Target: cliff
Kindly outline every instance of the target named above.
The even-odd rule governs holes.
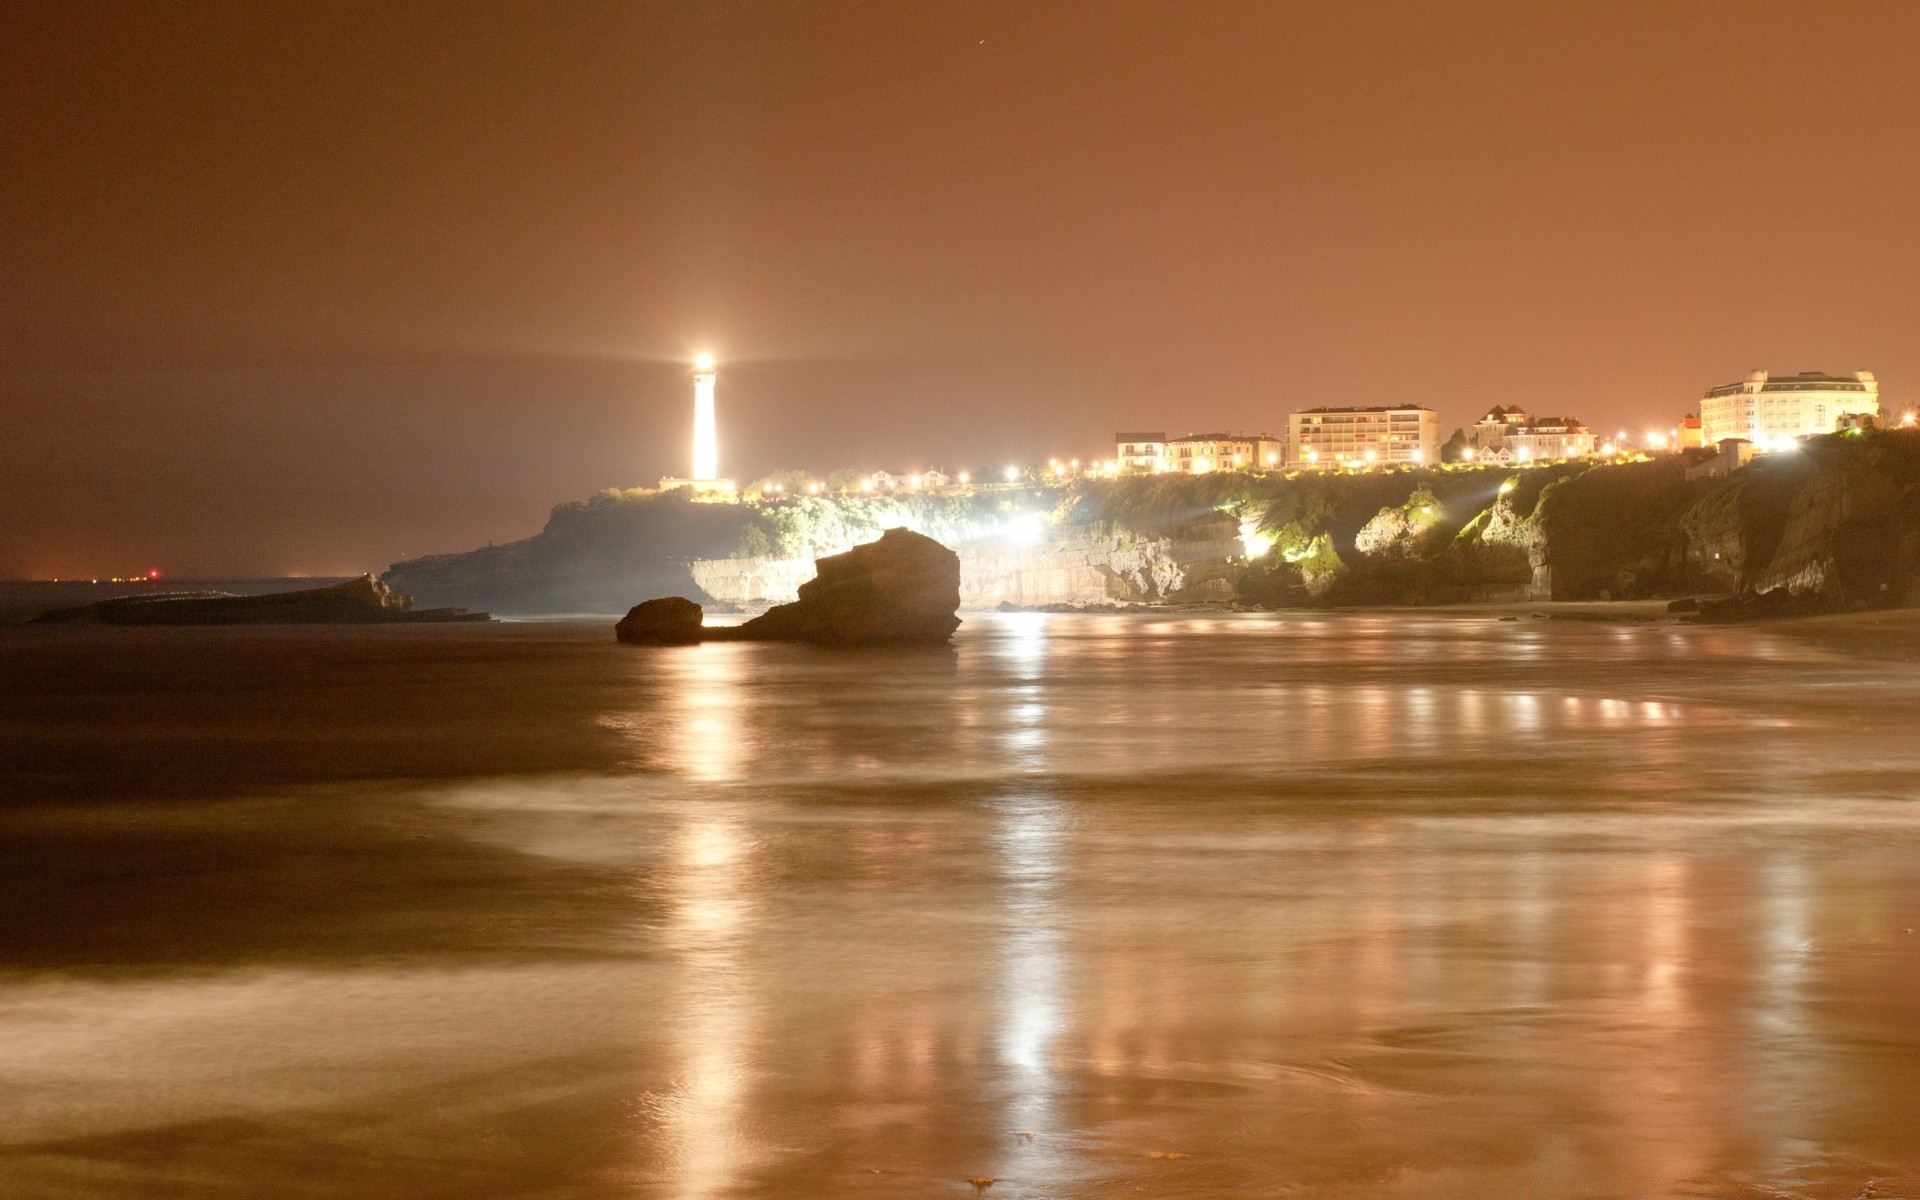
[[[749,497],[737,504],[695,504],[684,493],[616,492],[557,508],[543,533],[512,545],[397,564],[385,579],[430,604],[464,604],[511,612],[624,612],[635,595],[672,596],[758,608],[792,601],[819,559],[868,541],[896,525],[925,534],[958,551],[962,606],[1235,603],[1262,605],[1430,604],[1500,599],[1626,599],[1784,588],[1855,606],[1920,602],[1913,579],[1920,548],[1920,430],[1810,439],[1800,451],[1765,456],[1728,476],[1689,478],[1698,455],[1631,462],[1570,462],[1525,469],[1461,465],[1357,474],[1287,473],[1128,477],[1055,486],[997,486],[930,494]]]
[[[1683,523],[1690,570],[1720,591],[1761,593],[1774,591],[1821,596],[1831,608],[1899,607],[1920,602],[1920,430],[1888,430],[1808,440],[1798,452],[1761,457],[1733,475],[1688,513]]]
[[[1056,530],[1028,542],[991,536],[970,538],[959,545],[961,606],[970,609],[991,609],[1003,603],[1025,606],[1233,601],[1238,573],[1231,560],[1242,552],[1236,522],[1220,515],[1177,537],[1132,536],[1077,529]],[[717,600],[751,608],[790,602],[815,571],[812,558],[753,557],[694,561],[688,567],[699,588]]]

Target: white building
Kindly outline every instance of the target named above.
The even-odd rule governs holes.
[[[1708,389],[1700,407],[1703,443],[1711,447],[1728,438],[1745,438],[1761,449],[1776,449],[1801,436],[1834,433],[1843,414],[1879,414],[1878,382],[1870,371],[1859,371],[1847,377],[1811,372],[1776,377],[1756,368],[1742,381]]]
[[[1117,469],[1156,472],[1168,468],[1167,441],[1164,432],[1122,432],[1115,435]]]
[[[1266,434],[1207,433],[1189,435],[1166,442],[1166,454],[1170,469],[1183,473],[1202,474],[1218,471],[1272,469],[1281,466],[1286,455],[1283,441]]]
[[[1588,456],[1595,452],[1596,436],[1579,420],[1560,417],[1535,417],[1516,406],[1495,406],[1474,425],[1469,433],[1469,447],[1474,461],[1495,462],[1504,465],[1520,462],[1540,462]]]
[[[1316,408],[1292,412],[1285,458],[1288,466],[1320,469],[1361,468],[1377,465],[1438,463],[1441,440],[1437,413],[1421,405],[1387,407]]]

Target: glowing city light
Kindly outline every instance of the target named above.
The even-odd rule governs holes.
[[[1019,470],[1015,467],[1010,466],[1005,468],[1004,473],[1004,477],[1007,482],[1016,482],[1019,477]]]
[[[1377,459],[1377,452],[1369,448],[1364,454],[1364,460],[1370,464],[1374,463]]]
[[[715,371],[716,361],[713,354],[703,352],[696,355],[694,364],[697,371],[704,372]]]
[[[1462,450],[1462,460],[1468,462],[1474,461],[1476,454],[1476,450],[1470,446]]]
[[[962,484],[969,484],[971,480],[970,472],[962,470],[958,475],[958,481]]]

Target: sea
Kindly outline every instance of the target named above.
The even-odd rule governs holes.
[[[0,628],[0,1197],[1077,1198],[1900,1197],[1920,1194],[1920,631],[1905,615],[1726,627],[1493,613],[969,614],[949,649],[835,651],[788,645],[619,646],[607,621],[342,628]]]

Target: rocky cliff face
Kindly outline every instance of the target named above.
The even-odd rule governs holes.
[[[1535,595],[1556,600],[1630,599],[1669,595],[1687,589],[1686,538],[1680,522],[1706,491],[1706,484],[1687,481],[1683,462],[1668,458],[1654,461],[1604,465],[1558,480],[1543,489],[1532,518],[1533,532],[1528,545]]]
[[[1379,472],[1135,477],[1057,487],[984,488],[956,495],[811,497],[732,504],[692,504],[671,494],[614,494],[558,509],[542,534],[513,545],[395,565],[387,581],[431,604],[487,605],[507,612],[622,611],[636,593],[760,607],[792,601],[823,555],[876,537],[879,521],[925,532],[958,550],[964,606],[1187,602],[1231,599],[1263,605],[1437,603],[1516,598],[1575,600],[1778,589],[1826,595],[1847,606],[1920,600],[1920,431],[1811,439],[1800,451],[1765,456],[1729,476],[1689,480],[1682,458],[1628,463],[1573,462],[1520,470],[1480,467]]]
[[[1818,466],[1789,498],[1777,548],[1748,584],[1753,591],[1769,591],[1781,587],[1793,593],[1818,592],[1845,606],[1872,603],[1889,580],[1887,572],[1877,570],[1866,560],[1877,552],[1893,551],[1899,531],[1891,520],[1902,499],[1899,484],[1866,462],[1832,462]]]
[[[1811,439],[1799,451],[1762,457],[1721,483],[1685,517],[1689,567],[1715,590],[1758,593],[1782,590],[1795,595],[1819,595],[1832,607],[1872,607],[1915,602],[1915,571],[1920,568],[1920,432],[1897,430],[1865,435]]]
[[[1004,538],[987,538],[959,545],[961,607],[988,611],[1004,603],[1024,606],[1123,603],[1184,603],[1231,600],[1242,568],[1236,560],[1243,551],[1234,520],[1223,515],[1201,521],[1178,537],[1137,537],[1070,530],[1012,544]],[[716,600],[751,608],[791,602],[816,569],[814,558],[757,558],[695,560],[687,566],[701,589]]]

